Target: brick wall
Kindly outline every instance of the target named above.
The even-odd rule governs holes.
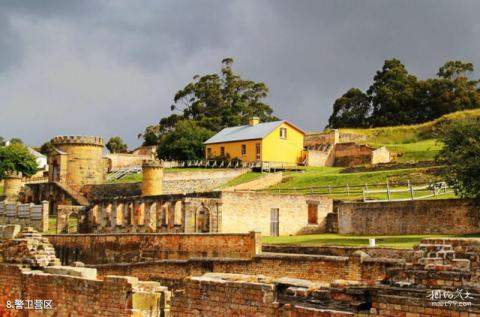
[[[308,255],[283,255],[263,254],[251,259],[211,259],[167,260],[145,263],[118,264],[114,263],[97,265],[90,265],[98,269],[99,276],[114,275],[128,275],[137,277],[143,280],[153,280],[158,281],[165,285],[174,286],[183,285],[184,279],[190,276],[199,276],[208,272],[219,273],[246,274],[262,275],[274,278],[284,278],[305,279],[317,282],[331,283],[337,280],[349,280],[360,281],[366,284],[373,284],[386,278],[388,269],[402,263],[402,260],[374,258],[361,258],[357,256],[347,257]]]
[[[325,217],[332,209],[332,199],[324,196],[287,195],[253,192],[222,192],[222,223],[221,232],[247,232],[251,230],[259,231],[264,235],[271,235],[271,213],[272,209],[279,209],[279,235],[296,234],[307,229],[323,232],[325,229]],[[318,204],[318,211],[317,215],[318,223],[309,225],[308,220],[308,203]]]
[[[480,232],[479,221],[480,221],[478,209],[470,200],[449,199],[444,199],[440,200],[422,200],[394,202],[350,203],[339,203],[335,205],[338,215],[339,234],[374,235],[430,234],[459,234],[476,233]]]
[[[378,247],[362,247],[315,245],[300,245],[262,244],[262,252],[275,253],[309,254],[339,256],[350,256],[357,251],[361,251],[366,253],[372,257],[381,257],[393,259],[400,259],[405,257],[409,251],[408,249],[401,249]]]
[[[102,316],[123,317],[121,316],[159,315],[162,308],[159,305],[162,296],[159,283],[145,283],[139,282],[137,278],[113,276],[107,277],[102,280],[74,276],[51,274],[40,271],[36,271],[14,265],[0,263],[0,316],[58,316]],[[41,310],[25,309],[19,310],[6,308],[7,300],[13,303],[17,299],[25,301],[23,308],[27,307],[27,300],[51,300],[52,310]]]
[[[216,257],[249,258],[260,252],[261,244],[259,234],[253,232],[244,234],[89,234],[67,235],[45,235],[56,249],[57,255],[65,265],[77,260],[87,264],[148,262],[163,259],[186,259],[194,257]]]

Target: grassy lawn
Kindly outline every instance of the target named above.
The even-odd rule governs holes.
[[[249,172],[244,174],[243,174],[231,180],[221,187],[224,187],[222,188],[229,187],[230,187],[245,183],[261,177],[265,175],[265,174],[258,172]]]
[[[397,248],[411,248],[425,238],[456,237],[475,237],[480,238],[480,234],[474,235],[411,235],[389,236],[356,236],[333,234],[316,234],[312,235],[287,236],[273,237],[262,237],[262,242],[266,244],[290,244],[313,245],[326,245],[349,246],[368,246],[368,238],[375,238],[377,247],[378,246]]]
[[[389,144],[385,144],[371,143],[370,145],[376,147],[385,146],[391,151],[396,153],[400,153],[401,155],[398,159],[399,162],[408,162],[429,161],[434,160],[435,156],[442,148],[442,144],[435,139],[428,139],[422,141],[410,143]]]

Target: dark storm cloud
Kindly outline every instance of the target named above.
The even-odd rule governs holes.
[[[431,77],[446,60],[455,59],[470,61],[480,68],[480,23],[476,16],[480,9],[480,1],[363,1],[345,0],[317,1],[311,0],[213,1],[68,1],[51,1],[0,1],[0,94],[2,102],[2,115],[0,119],[0,134],[8,137],[19,136],[31,143],[39,143],[56,134],[70,133],[97,134],[105,136],[121,135],[132,145],[138,142],[135,137],[146,125],[156,123],[161,116],[168,114],[175,91],[185,85],[194,74],[218,71],[221,58],[229,55],[235,59],[234,69],[246,78],[265,82],[270,88],[269,102],[280,117],[291,120],[307,130],[321,130],[330,115],[333,101],[350,87],[366,89],[386,58],[398,57],[419,78]]]

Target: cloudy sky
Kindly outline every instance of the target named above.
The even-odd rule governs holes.
[[[350,87],[366,89],[386,58],[398,57],[419,78],[431,77],[446,60],[459,59],[472,62],[480,69],[480,1],[433,0],[387,1],[334,0],[328,1],[302,0],[188,0],[132,1],[0,0],[0,135],[6,138],[19,137],[31,145],[38,145],[56,135],[70,134],[99,135],[108,138],[115,135],[122,136],[132,148],[139,143],[137,135],[146,125],[158,123],[159,118],[169,114],[174,93],[190,81],[193,75],[219,71],[221,58],[229,56],[235,58],[234,69],[245,78],[265,82],[271,90],[268,99],[278,117],[289,120],[309,131],[323,129],[330,114],[333,101]]]

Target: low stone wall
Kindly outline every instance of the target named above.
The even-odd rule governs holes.
[[[280,183],[283,179],[283,175],[282,171],[277,173],[273,173],[265,174],[258,178],[248,182],[227,188],[226,190],[232,191],[241,190],[257,190],[267,188]]]
[[[152,155],[142,155],[123,153],[116,153],[112,154],[108,154],[104,156],[108,161],[108,169],[109,171],[121,168],[129,167],[134,166],[141,166],[144,160],[151,160],[153,159]]]
[[[89,234],[67,235],[45,235],[55,248],[58,257],[62,260],[62,264],[68,264],[78,260],[87,264],[127,263],[157,261],[163,259],[187,259],[197,257],[206,257],[217,258],[221,257],[238,258],[251,258],[261,251],[260,234],[252,232],[244,234]]]
[[[0,202],[0,225],[15,224],[28,227],[33,227],[40,232],[44,232],[48,230],[49,223],[48,222],[49,204],[45,200],[41,205],[27,204],[14,203]]]
[[[416,234],[457,234],[480,233],[480,217],[478,208],[470,200],[452,199],[446,199],[444,200],[421,200],[394,202],[348,203],[337,203],[334,208],[337,212],[338,216],[338,226],[340,234],[364,235],[393,235]]]
[[[270,245],[262,244],[262,252],[275,253],[309,254],[318,255],[345,256],[349,256],[358,251],[364,252],[370,256],[376,258],[383,258],[400,259],[405,257],[409,251],[408,249],[401,249],[377,247],[358,247],[342,246],[304,245],[283,245],[279,244],[275,245],[271,244]]]
[[[129,275],[144,279],[154,280],[176,288],[182,286],[185,278],[192,276],[199,276],[206,273],[223,273],[264,275],[273,278],[285,278],[306,279],[317,282],[331,283],[337,280],[349,280],[360,281],[366,284],[373,284],[384,279],[387,275],[388,269],[402,263],[402,260],[364,257],[357,255],[350,257],[284,254],[280,255],[270,254],[260,254],[251,259],[239,259],[211,258],[183,260],[163,260],[154,262],[88,265],[97,269],[100,276],[113,275]]]
[[[164,174],[163,189],[164,193],[169,194],[178,193],[203,192],[213,190],[218,188],[230,180],[250,171],[249,169],[231,169],[219,170],[211,169],[213,170],[202,171],[168,172]]]

